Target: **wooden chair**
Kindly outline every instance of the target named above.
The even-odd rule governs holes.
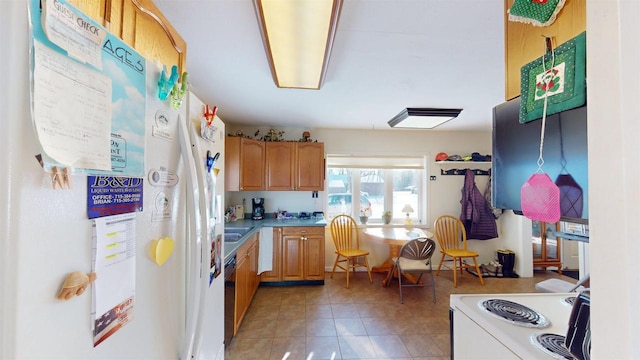
[[[398,257],[392,258],[393,265],[392,274],[397,270],[398,272],[398,277],[400,297],[400,302],[403,303],[402,287],[414,287],[418,286],[422,287],[424,284],[420,282],[424,274],[429,273],[432,281],[428,284],[432,286],[433,302],[436,303],[435,284],[432,269],[432,264],[431,259],[435,249],[435,242],[427,238],[418,238],[409,241],[401,247]],[[420,274],[415,284],[410,283],[402,285],[402,278],[404,274]]]
[[[442,255],[436,274],[439,275],[440,270],[446,260],[453,262],[453,268],[444,264],[445,267],[453,270],[454,287],[457,287],[457,272],[459,268],[461,275],[464,268],[475,268],[479,278],[481,285],[485,285],[476,258],[480,255],[476,252],[467,250],[467,244],[466,231],[462,222],[457,217],[449,215],[443,215],[436,219],[434,228],[436,237],[440,247],[440,251]],[[465,257],[473,259],[473,265],[464,262]],[[451,259],[446,259],[448,257]]]
[[[349,285],[350,270],[354,270],[358,267],[366,267],[370,281],[373,283],[370,267],[368,261],[369,252],[359,248],[359,235],[357,223],[351,216],[342,214],[334,217],[330,224],[331,233],[335,247],[336,259],[332,270],[331,279],[337,266],[346,272],[347,289]],[[345,266],[340,265],[339,263],[346,263]]]

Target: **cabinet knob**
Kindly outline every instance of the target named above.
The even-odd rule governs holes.
[[[306,236],[302,236],[301,239],[302,241],[306,241],[307,239],[307,237]]]

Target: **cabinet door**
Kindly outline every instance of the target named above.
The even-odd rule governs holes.
[[[305,280],[324,280],[325,276],[325,251],[324,253],[325,243],[324,228],[322,228],[322,234],[310,234],[305,236],[307,240],[304,240],[304,276]]]
[[[296,143],[296,149],[297,165],[295,177],[296,177],[296,190],[307,191],[322,191],[324,188],[325,166],[324,159],[324,143],[300,143]]]
[[[249,240],[253,242],[248,252],[249,271],[248,274],[248,290],[249,294],[246,306],[249,307],[255,293],[259,285],[258,264],[258,256],[259,252],[258,241],[258,234],[254,235],[255,240]]]
[[[266,148],[266,190],[295,190],[294,177],[294,170],[296,161],[295,156],[295,143],[291,142],[268,142],[265,144]]]
[[[284,227],[282,239],[283,249],[283,281],[309,280],[324,280],[324,241],[324,227]]]
[[[242,138],[240,142],[240,190],[245,191],[264,190],[265,164],[265,144],[261,141],[250,139]]]
[[[273,266],[271,271],[266,271],[261,274],[261,282],[278,282],[282,281],[282,241],[281,228],[277,227],[273,227]]]
[[[224,171],[225,177],[225,191],[240,191],[240,167],[241,159],[240,155],[241,151],[241,138],[237,137],[226,137],[225,142],[225,167]]]
[[[282,264],[283,268],[282,273],[282,277],[283,281],[291,281],[304,280],[303,267],[303,246],[300,234],[288,234],[285,232],[282,237],[282,243],[283,247],[282,252]]]
[[[580,0],[566,1],[564,6],[557,16],[556,21],[549,26],[539,27],[517,22],[508,21],[508,14],[506,10],[510,9],[515,0],[505,0],[505,57],[506,61],[505,68],[506,75],[505,94],[505,99],[510,100],[520,95],[520,70],[522,66],[542,56],[545,51],[545,37],[552,38],[555,48],[586,30],[586,0]]]
[[[149,60],[158,60],[170,70],[172,65],[177,65],[181,75],[186,68],[186,42],[172,26],[151,0],[112,0],[110,4],[111,8],[111,21],[110,32],[118,36]]]
[[[249,263],[247,260],[246,252],[242,254],[238,253],[236,267],[235,307],[234,316],[234,334],[237,333],[246,311],[248,304],[247,300],[248,294],[247,284]]]
[[[107,4],[108,0],[69,0],[68,2],[73,5],[84,13],[92,19],[100,24],[106,28],[109,21],[110,16],[107,12],[108,5]]]

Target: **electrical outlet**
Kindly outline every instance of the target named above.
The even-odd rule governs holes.
[[[436,176],[430,176],[430,180],[433,181],[437,180],[436,179]]]

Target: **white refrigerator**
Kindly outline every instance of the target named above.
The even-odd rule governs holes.
[[[0,13],[1,63],[7,70],[5,81],[13,84],[10,91],[2,90],[0,133],[0,225],[0,359],[222,359],[224,355],[224,275],[210,276],[217,262],[211,260],[212,241],[223,232],[223,217],[218,214],[224,203],[224,124],[216,117],[217,141],[202,141],[192,136],[194,120],[201,120],[203,103],[190,93],[178,111],[157,98],[158,69],[148,62],[145,122],[145,153],[143,187],[143,210],[135,213],[135,240],[134,303],[132,319],[95,347],[92,329],[92,292],[102,278],[99,272],[95,282],[81,295],[63,301],[56,298],[66,275],[74,271],[90,272],[93,264],[93,221],[87,217],[87,175],[73,173],[70,178],[71,189],[53,189],[51,175],[45,172],[34,156],[41,151],[32,126],[30,96],[29,38],[26,3],[18,0],[5,2]],[[166,237],[173,239],[176,247],[162,266],[157,265],[149,254],[153,241]],[[220,169],[214,189],[205,190],[199,187],[206,184],[206,151],[220,155],[213,167]],[[169,119],[167,128],[158,129],[158,111]],[[154,180],[155,172],[166,177]]]

